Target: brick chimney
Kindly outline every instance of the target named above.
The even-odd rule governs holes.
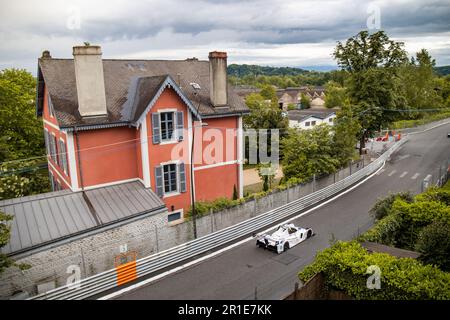
[[[74,46],[73,51],[78,103],[80,115],[84,117],[93,116],[106,116],[107,114],[105,91],[103,68],[101,46],[85,45],[83,46]]]
[[[222,52],[214,51],[209,53],[210,79],[210,98],[212,103],[214,107],[227,106],[227,52]]]

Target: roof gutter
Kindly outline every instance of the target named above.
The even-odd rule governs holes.
[[[122,121],[120,122],[115,122],[104,124],[83,125],[67,126],[65,127],[61,126],[60,129],[68,132],[79,131],[91,130],[109,128],[124,126],[128,126],[132,124],[131,123],[127,121]]]

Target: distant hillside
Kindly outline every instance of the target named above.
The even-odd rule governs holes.
[[[243,77],[249,75],[281,76],[293,76],[310,73],[311,72],[300,68],[286,67],[274,67],[254,65],[245,65],[247,64],[240,65],[236,64],[232,64],[228,66],[228,74],[234,76],[239,77]]]
[[[450,64],[449,66],[445,66],[435,67],[434,69],[437,74],[443,76],[450,74]]]

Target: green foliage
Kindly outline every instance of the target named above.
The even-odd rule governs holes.
[[[231,200],[227,198],[219,198],[212,201],[199,201],[195,203],[195,209],[197,217],[199,217],[210,213],[211,212],[217,212],[225,209],[230,208],[245,202],[245,198],[238,199],[234,200]],[[192,206],[187,213],[186,218],[190,218],[192,215]]]
[[[258,174],[261,180],[263,180],[263,191],[268,191],[272,186],[276,173],[276,167],[270,163],[260,163],[257,168]]]
[[[310,108],[311,104],[311,99],[309,97],[302,93],[301,96],[300,102],[303,110],[304,109]]]
[[[393,203],[397,199],[401,199],[409,203],[413,202],[413,197],[411,193],[409,192],[402,192],[395,194],[391,194],[384,198],[378,199],[374,206],[373,206],[369,212],[372,216],[374,216],[376,220],[380,220],[389,214],[392,208]]]
[[[0,200],[25,196],[49,191],[51,189],[46,162],[41,162],[45,159],[38,158],[38,159],[0,164]]]
[[[402,83],[402,88],[406,98],[406,103],[410,109],[416,110],[419,109],[423,109],[438,108],[443,106],[443,98],[436,89],[436,83],[433,68],[435,64],[435,60],[430,56],[427,50],[423,49],[416,53],[416,57],[411,59],[411,62],[400,68],[400,75]],[[419,113],[410,113],[409,117],[418,117]]]
[[[34,104],[36,83],[35,78],[25,70],[7,69],[0,72],[0,195],[0,199],[16,197],[48,191],[50,187],[47,170],[40,165],[45,160],[45,150],[42,120],[36,117]],[[26,161],[20,159],[36,158]]]
[[[414,250],[424,228],[435,222],[442,223],[450,225],[450,208],[449,204],[450,195],[450,191],[444,189],[430,188],[425,193],[415,196],[412,202],[410,195],[403,193],[396,195],[391,195],[384,199],[378,201],[371,210],[372,214],[380,218],[374,227],[358,238],[361,241],[372,241],[407,249]]]
[[[326,125],[319,125],[309,130],[290,129],[287,137],[283,139],[281,145],[283,153],[282,165],[285,180],[289,180],[295,178],[302,182],[309,180],[314,174],[318,176],[335,172],[340,165],[339,160],[334,157],[334,146],[330,126]]]
[[[239,197],[236,185],[234,185],[233,188],[233,195],[232,199],[235,200],[237,200]]]
[[[0,211],[0,248],[4,247],[9,241],[10,235],[10,226],[8,222],[12,220],[12,216],[6,214]],[[4,254],[0,253],[0,274],[7,268],[14,264],[14,262]]]
[[[355,148],[357,140],[358,135],[361,127],[357,119],[354,115],[350,107],[344,105],[340,111],[338,111],[336,117],[334,121],[333,132],[334,155],[341,165],[342,166],[347,165],[349,161],[355,157]]]
[[[241,77],[249,75],[259,75],[270,76],[274,75],[281,76],[287,75],[292,76],[303,74],[307,74],[310,72],[301,68],[283,67],[276,67],[253,65],[249,65],[245,64],[241,65],[236,64],[232,64],[228,66],[228,75],[234,76]]]
[[[246,97],[246,103],[250,110],[250,114],[245,116],[244,117],[244,124],[246,128],[263,129],[278,129],[285,130],[288,126],[288,121],[286,117],[283,117],[282,112],[278,106],[278,100],[274,92],[272,87],[268,86],[265,91],[259,94],[251,94]],[[265,93],[265,96],[261,95]]]
[[[419,258],[423,263],[437,265],[442,271],[450,271],[450,224],[440,221],[436,221],[423,228],[419,234],[416,246],[416,250],[422,253]]]
[[[0,72],[0,162],[19,159],[34,156],[39,156],[44,154],[44,143],[42,127],[42,121],[36,118],[34,104],[36,83],[31,74],[24,70],[11,69],[7,69]]]
[[[427,115],[420,119],[412,120],[401,120],[393,122],[391,126],[392,129],[400,129],[416,127],[422,125],[432,122],[448,118],[450,118],[450,112],[440,112],[431,115]]]
[[[296,105],[291,103],[287,105],[289,106],[287,107],[288,111],[295,110],[297,109]]]
[[[347,72],[349,76],[345,84],[351,105],[354,106],[354,114],[358,115],[361,128],[359,137],[361,151],[365,144],[365,139],[382,126],[396,120],[397,112],[389,112],[388,110],[405,108],[405,98],[401,93],[402,86],[398,74],[398,67],[404,65],[407,61],[407,55],[403,47],[403,43],[392,41],[382,30],[371,34],[367,31],[361,31],[355,36],[348,39],[344,45],[339,41],[333,54],[340,67]]]
[[[328,287],[344,291],[356,299],[379,300],[377,299],[394,300],[450,299],[450,274],[442,271],[432,265],[423,265],[418,261],[408,258],[398,259],[387,254],[375,253],[369,254],[358,242],[344,242],[338,241],[331,247],[324,250],[317,255],[314,262],[299,273],[299,279],[305,282],[312,278],[317,273],[322,272],[325,277],[325,282]],[[368,276],[367,268],[372,265],[377,265],[381,271],[381,289],[368,289],[366,284]]]
[[[328,80],[341,81],[343,76],[339,71],[324,72],[308,71],[297,68],[281,67],[269,67],[253,65],[239,65],[233,64],[228,66],[228,78],[232,85],[241,85],[252,86],[261,88],[265,85],[272,85],[281,88],[304,86],[306,85],[319,86],[324,85]]]
[[[347,95],[346,88],[333,81],[331,81],[326,84],[326,88],[325,105],[327,108],[342,107],[346,104],[346,100],[348,99]]]

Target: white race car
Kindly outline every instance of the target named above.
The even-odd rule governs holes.
[[[256,246],[275,251],[279,254],[313,236],[315,234],[311,228],[305,228],[297,227],[293,224],[286,224],[278,226],[275,232],[271,235],[264,234],[257,236]]]

